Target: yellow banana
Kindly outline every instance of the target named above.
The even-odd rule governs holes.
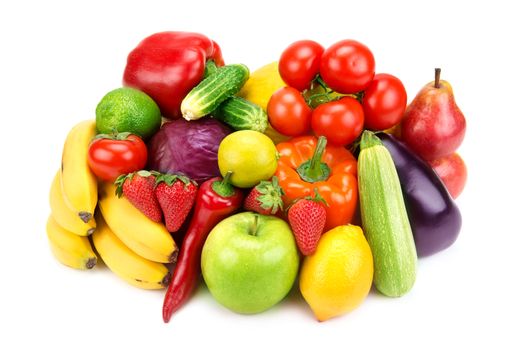
[[[93,268],[97,262],[97,257],[92,248],[88,238],[77,235],[61,227],[50,214],[47,222],[46,229],[49,242],[52,252],[58,261],[65,265],[76,269],[80,269],[84,270]]]
[[[115,186],[111,183],[101,184],[99,195],[99,207],[106,223],[121,241],[137,254],[149,260],[163,263],[174,262],[177,256],[178,250],[177,246],[171,235],[167,230],[163,224],[154,222],[148,218],[136,208],[124,197],[118,198],[115,194]]]
[[[58,171],[55,176],[52,183],[49,198],[52,215],[58,224],[65,229],[78,235],[87,236],[93,233],[96,227],[95,219],[92,217],[86,222],[77,214],[79,213],[73,211],[66,205],[60,184],[60,171]]]
[[[98,225],[96,232],[92,236],[93,242],[97,251],[104,262],[112,272],[130,284],[143,289],[162,289],[168,285],[170,276],[169,271],[164,264],[148,260],[135,253],[124,244],[111,230],[107,225],[101,216],[97,214],[96,218]]]
[[[94,120],[85,120],[74,126],[68,134],[63,147],[62,160],[60,176],[61,186],[64,197],[64,201],[71,211],[77,212],[81,219],[87,222],[93,217],[95,208],[97,203],[97,182],[96,178],[90,169],[87,160],[89,146],[91,141],[96,134],[96,125]]]

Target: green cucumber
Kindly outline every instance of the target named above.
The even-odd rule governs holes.
[[[216,72],[206,77],[195,87],[188,94],[181,103],[181,110],[183,117],[187,120],[195,120],[207,115],[213,111],[224,101],[228,98],[236,94],[242,87],[249,77],[249,70],[244,64],[232,64],[218,68]]]
[[[413,286],[416,278],[417,262],[417,257],[415,245],[405,205],[397,172],[390,153],[382,144],[379,138],[369,131],[364,131],[360,144],[360,153],[358,159],[358,181],[361,213],[364,232],[372,250],[374,262],[374,285],[382,294],[392,297],[398,297],[407,293]]]
[[[219,106],[212,114],[215,118],[225,123],[235,130],[254,130],[263,133],[268,126],[268,117],[265,111],[259,106],[247,100],[236,96],[232,96],[219,105]]]

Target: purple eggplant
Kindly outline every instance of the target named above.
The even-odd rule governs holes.
[[[409,149],[401,142],[389,134],[382,133],[377,134],[391,154],[399,177],[417,250],[418,257],[431,255],[447,248],[455,242],[461,229],[462,220],[460,212],[442,181],[428,164]]]

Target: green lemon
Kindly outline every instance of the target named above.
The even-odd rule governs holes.
[[[277,150],[274,144],[269,137],[259,132],[250,130],[241,130],[233,133],[224,138],[219,146],[218,153],[218,163],[221,174],[224,176],[230,171],[233,173],[230,180],[233,185],[242,188],[246,188],[253,187],[261,181],[269,179],[275,172],[277,165]]]
[[[97,106],[96,111],[96,126],[99,133],[109,134],[116,132],[129,132],[146,139],[153,135],[159,128],[161,124],[161,112],[155,101],[142,91],[131,88],[123,87],[111,91],[104,96]]]

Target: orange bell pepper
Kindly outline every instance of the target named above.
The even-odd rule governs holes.
[[[351,153],[343,147],[326,146],[327,142],[325,137],[321,136],[318,140],[313,136],[301,136],[278,144],[277,149],[280,155],[276,172],[280,185],[284,192],[283,200],[286,206],[290,205],[294,200],[308,196],[315,197],[314,189],[317,189],[320,195],[324,200],[327,213],[327,219],[324,232],[337,226],[350,223],[356,208],[358,197],[357,172],[357,161]]]

